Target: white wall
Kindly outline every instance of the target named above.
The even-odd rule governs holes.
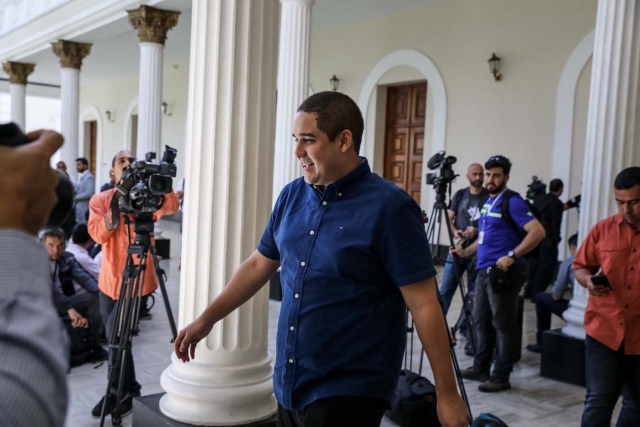
[[[558,81],[568,56],[576,46],[595,26],[596,0],[531,1],[523,0],[451,0],[431,6],[419,7],[367,22],[333,29],[324,33],[313,33],[311,52],[311,84],[317,90],[328,90],[328,78],[335,73],[340,79],[340,90],[357,100],[363,82],[371,68],[382,58],[398,49],[415,49],[429,58],[443,77],[447,99],[445,147],[448,153],[458,156],[457,172],[463,174],[468,164],[474,161],[484,162],[490,155],[500,153],[510,157],[514,166],[509,186],[523,193],[533,174],[550,179],[556,96]],[[495,82],[489,71],[487,60],[493,51],[503,58],[503,81]],[[381,84],[411,80],[416,75],[403,71],[396,76],[385,77]],[[577,98],[586,103],[588,86],[580,85],[581,95]],[[367,132],[378,126],[367,123]],[[467,185],[462,178],[455,188]],[[376,159],[376,167],[382,164]]]

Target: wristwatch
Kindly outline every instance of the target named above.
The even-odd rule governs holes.
[[[509,252],[508,250],[507,256],[511,258],[515,261],[516,257],[514,250],[510,250]]]

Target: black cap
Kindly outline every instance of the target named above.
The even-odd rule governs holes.
[[[508,175],[510,171],[512,165],[509,159],[501,155],[496,155],[490,157],[487,161],[484,166],[486,170],[498,167],[502,168],[505,174]]]

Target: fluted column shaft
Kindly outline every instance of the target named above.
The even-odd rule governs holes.
[[[309,52],[311,10],[314,0],[280,0],[281,6],[281,19],[279,43],[278,74],[277,83],[278,93],[276,115],[276,131],[273,190],[272,203],[274,203],[284,186],[300,175],[300,165],[293,155],[294,146],[292,136],[292,128],[294,116],[298,105],[308,96]]]
[[[25,125],[26,119],[25,115],[26,99],[26,91],[27,77],[33,72],[35,65],[28,63],[21,63],[8,61],[8,62],[3,63],[3,70],[9,75],[11,107],[11,121],[17,124],[21,129],[25,130]]]
[[[159,160],[162,156],[161,149],[161,113],[163,74],[163,51],[168,31],[178,23],[179,12],[158,9],[144,5],[137,9],[128,11],[129,21],[132,26],[137,29],[140,42],[140,52],[138,122],[136,156],[142,160],[147,152],[155,152]]]
[[[276,59],[273,53],[277,48],[278,0],[193,0],[189,100],[187,121],[185,215],[180,294],[179,322],[180,328],[194,320],[221,291],[241,262],[254,251],[270,213],[275,121],[275,103]],[[257,295],[214,326],[209,336],[198,344],[195,360],[184,364],[173,356],[173,363],[163,372],[160,383],[166,392],[160,402],[161,411],[170,418],[184,422],[202,425],[241,425],[268,418],[274,414],[276,406],[272,388],[271,356],[268,352],[268,290],[265,286]]]
[[[22,129],[26,131],[25,127],[26,117],[26,85],[10,83],[11,116],[11,121],[15,123]]]
[[[579,229],[579,238],[583,239],[596,222],[617,212],[613,196],[613,182],[618,172],[627,167],[640,164],[640,135],[637,118],[640,99],[640,8],[636,0],[600,0],[598,4],[587,129]],[[576,284],[570,306],[563,316],[568,323],[563,329],[564,333],[576,337],[584,337],[583,319],[588,296],[585,289]]]
[[[140,43],[139,95],[136,157],[143,159],[145,154],[151,151],[156,152],[158,160],[161,156],[161,114],[163,67],[163,55],[164,45],[153,43]]]
[[[61,40],[52,44],[53,52],[59,57],[61,68],[61,132],[66,142],[60,150],[60,160],[64,161],[67,165],[74,165],[79,152],[79,102],[80,80],[80,70],[82,65],[82,61],[90,52],[92,45]]]

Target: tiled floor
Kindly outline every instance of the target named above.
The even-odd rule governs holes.
[[[540,356],[523,350],[522,359],[516,366],[511,379],[512,390],[495,394],[480,393],[477,389],[478,382],[464,381],[473,414],[477,415],[481,412],[490,412],[500,417],[512,427],[555,426],[578,426],[585,392],[584,388],[539,377],[539,366]],[[171,334],[161,296],[156,295],[156,304],[152,311],[153,319],[141,322],[139,335],[134,339],[133,349],[138,380],[142,385],[143,395],[163,392],[158,382],[161,372],[169,365],[172,346],[170,342]],[[70,401],[66,427],[86,427],[99,425],[99,420],[93,419],[89,413],[104,393],[106,385],[107,366],[86,364],[72,369],[68,376],[70,387]],[[171,238],[171,259],[161,261],[161,267],[165,269],[168,277],[166,286],[174,313],[177,319],[179,274],[180,238],[177,222],[161,222],[166,236]],[[535,313],[530,303],[525,303],[524,335],[523,345],[532,342],[535,325]],[[471,365],[471,359],[463,353],[463,337],[455,349],[461,370]],[[273,336],[279,308],[279,302],[270,301],[270,332]],[[460,297],[456,295],[449,314],[449,321],[453,324],[457,318],[460,307]],[[123,426],[131,426],[131,415],[123,418]],[[384,418],[382,425],[386,427],[397,425],[391,421]],[[425,364],[425,375],[431,377],[428,364]],[[561,326],[562,321],[556,318],[553,327]],[[270,348],[273,353],[274,338],[270,342]],[[104,425],[110,425],[111,421],[108,416]]]

